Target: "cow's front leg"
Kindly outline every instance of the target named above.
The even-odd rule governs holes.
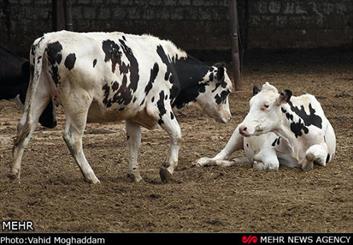
[[[143,179],[140,175],[138,164],[138,155],[139,149],[141,142],[141,129],[139,125],[130,121],[126,121],[126,131],[129,150],[129,163],[128,174],[128,178],[135,182],[139,182]]]
[[[264,148],[266,149],[262,149],[259,153],[254,156],[254,159],[253,168],[257,170],[278,170],[279,168],[279,162],[276,152],[273,148]]]
[[[166,183],[172,179],[172,175],[178,163],[179,144],[181,140],[181,130],[179,125],[172,111],[167,110],[165,114],[164,114],[162,118],[160,118],[159,123],[164,130],[166,130],[170,137],[170,149],[169,156],[165,165],[160,168],[160,176],[163,183]]]
[[[239,130],[239,124],[238,126],[234,131],[232,135],[225,146],[217,155],[212,158],[204,157],[197,160],[193,163],[197,166],[208,166],[212,165],[225,166],[230,166],[234,165],[237,161],[230,161],[228,160],[234,151],[241,149],[243,149],[243,137],[240,135]]]

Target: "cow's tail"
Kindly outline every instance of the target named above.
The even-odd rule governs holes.
[[[38,85],[43,74],[43,61],[46,56],[47,43],[44,37],[35,40],[33,44],[30,53],[30,57],[31,67],[30,83],[27,92],[25,106],[25,110],[27,112],[27,121],[34,121],[33,114],[34,113],[30,113],[34,108],[30,108],[33,106],[33,101],[35,97],[38,90]],[[40,125],[50,128],[54,128],[56,125],[55,110],[55,106],[54,106],[50,95],[48,93],[49,101],[39,118]]]

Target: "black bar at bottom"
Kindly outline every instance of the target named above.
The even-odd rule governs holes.
[[[0,233],[0,244],[54,244],[63,245],[86,244],[126,244],[134,244],[134,242],[143,242],[143,244],[153,242],[153,244],[160,243],[166,244],[166,242],[204,242],[213,243],[226,242],[230,244],[318,244],[353,244],[353,233]]]

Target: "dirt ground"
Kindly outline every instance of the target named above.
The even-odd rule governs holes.
[[[308,232],[353,232],[353,52],[333,52],[324,50],[319,53],[301,52],[267,54],[260,51],[249,54],[242,73],[243,84],[242,91],[232,94],[230,103],[233,119],[227,124],[218,124],[196,108],[185,109],[176,114],[183,132],[183,138],[178,168],[174,176],[178,183],[161,184],[158,172],[167,154],[169,140],[166,133],[160,129],[149,131],[144,129],[140,154],[140,167],[144,183],[130,183],[126,177],[128,157],[123,123],[93,124],[88,125],[84,139],[84,148],[86,156],[102,184],[92,185],[85,183],[62,138],[64,117],[59,109],[59,126],[51,130],[37,128],[24,157],[20,184],[11,182],[6,177],[11,156],[12,141],[16,131],[16,124],[20,114],[14,102],[0,101],[0,219],[33,220],[36,231],[58,231],[161,232]],[[261,84],[268,81],[281,89],[290,88],[296,96],[306,91],[316,95],[323,107],[336,132],[337,140],[337,151],[335,160],[326,167],[315,166],[314,171],[304,172],[298,169],[281,168],[276,172],[259,172],[246,165],[233,166],[229,168],[213,167],[192,167],[192,161],[203,156],[213,156],[224,146],[236,126],[246,114],[253,84]],[[244,155],[241,151],[233,156]]]

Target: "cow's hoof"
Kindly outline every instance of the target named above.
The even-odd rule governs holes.
[[[200,167],[207,166],[207,165],[211,159],[207,157],[203,157],[201,158],[200,158],[192,163],[194,166]]]
[[[167,169],[168,168],[162,167],[160,169],[160,176],[162,183],[167,183],[172,181],[173,180],[172,175]]]
[[[253,166],[254,169],[260,171],[266,170],[266,166],[261,162],[257,161],[254,161]]]
[[[90,184],[100,184],[100,180],[96,177],[89,179],[88,178],[84,178],[85,181]]]
[[[313,162],[315,159],[315,155],[314,154],[310,152],[310,154],[309,152],[306,156],[306,160],[309,162]]]
[[[11,172],[7,175],[10,180],[18,180],[19,182],[20,176],[20,172],[17,170],[11,170]]]
[[[313,164],[314,166],[313,161],[306,161],[302,166],[302,170],[306,172],[312,170],[313,168]]]
[[[139,173],[138,174],[136,173],[129,173],[128,172],[127,177],[130,182],[138,183],[142,181],[143,180]]]

